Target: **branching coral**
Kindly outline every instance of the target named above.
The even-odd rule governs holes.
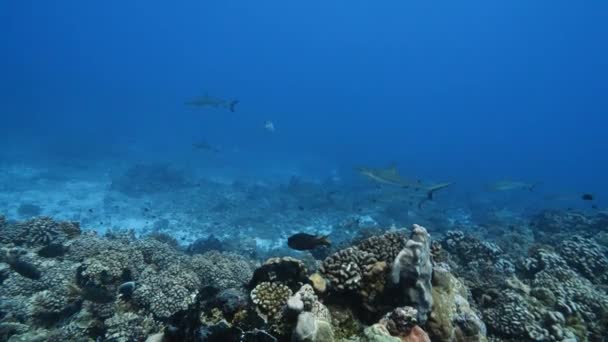
[[[11,226],[14,231],[11,235],[12,238],[12,242],[19,244],[26,244],[32,246],[44,246],[54,242],[58,242],[61,243],[67,240],[72,239],[80,235],[80,227],[78,223],[74,222],[58,222],[49,217],[39,217]]]

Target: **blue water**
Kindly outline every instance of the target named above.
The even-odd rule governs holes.
[[[486,183],[504,178],[541,183],[544,194],[594,193],[601,207],[608,190],[607,95],[608,61],[608,3],[600,1],[439,1],[305,1],[186,1],[171,3],[149,1],[61,2],[1,1],[0,109],[2,124],[0,157],[7,163],[18,162],[51,165],[59,159],[88,163],[103,159],[154,160],[177,164],[192,163],[191,143],[203,140],[236,153],[203,162],[224,164],[239,168],[243,174],[260,175],[268,165],[298,164],[299,169],[321,178],[336,170],[343,179],[357,178],[351,167],[358,165],[383,166],[396,162],[402,173],[427,180],[456,182],[451,193],[475,192]],[[237,98],[240,102],[235,113],[219,109],[185,107],[183,102],[206,93],[223,98]],[[262,128],[266,119],[274,122],[277,131],[271,134]]]

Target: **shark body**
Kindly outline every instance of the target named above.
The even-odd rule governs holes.
[[[361,175],[378,183],[391,185],[400,187],[405,189],[409,189],[417,192],[420,191],[427,195],[419,202],[418,206],[421,207],[423,203],[434,199],[434,193],[453,184],[451,182],[437,183],[429,185],[424,185],[421,180],[411,181],[400,176],[398,170],[393,166],[386,168],[378,168],[358,167],[356,169]]]
[[[186,102],[186,105],[197,107],[206,107],[223,108],[227,109],[232,112],[234,112],[239,101],[235,99],[231,100],[228,100],[210,96],[206,94],[202,96]]]
[[[489,189],[492,191],[507,191],[524,189],[529,191],[533,191],[537,184],[531,184],[519,181],[502,180],[489,185]]]

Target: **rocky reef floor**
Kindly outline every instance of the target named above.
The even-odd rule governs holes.
[[[7,341],[398,341],[603,341],[608,331],[608,259],[605,246],[608,217],[563,211],[544,211],[533,217],[526,228],[504,230],[493,243],[463,231],[451,230],[434,237],[422,226],[383,229],[368,237],[353,240],[325,251],[326,256],[316,259],[310,254],[300,258],[284,256],[265,259],[244,250],[228,250],[185,248],[172,236],[158,231],[138,237],[130,230],[113,230],[102,234],[81,229],[79,223],[42,217],[21,221],[0,220],[0,340]]]

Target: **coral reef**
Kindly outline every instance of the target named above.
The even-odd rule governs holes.
[[[535,341],[600,340],[605,333],[608,314],[608,294],[602,289],[606,257],[601,246],[591,239],[570,235],[567,239],[560,241],[554,247],[534,245],[530,248],[528,257],[509,256],[473,237],[460,234],[449,233],[442,243],[449,253],[450,265],[469,288],[481,315],[479,316],[487,326],[488,340],[500,340]],[[576,216],[565,216],[571,219],[576,218],[578,224],[588,224],[589,219]],[[436,266],[434,280],[440,281],[442,273]],[[443,330],[431,329],[432,333],[440,334]],[[429,325],[433,324],[434,310]],[[444,322],[437,326],[448,327]],[[469,328],[477,325],[466,324]],[[456,301],[447,299],[448,303]]]
[[[328,256],[318,267],[312,258],[274,257],[255,267],[257,260],[233,253],[214,251],[191,254],[179,248],[171,237],[150,235],[137,239],[131,230],[114,230],[103,236],[81,231],[77,223],[59,222],[45,217],[14,223],[0,217],[0,340],[13,341],[227,341],[313,341],[372,341],[376,342],[459,341],[602,341],[608,330],[608,295],[606,291],[608,260],[605,248],[589,228],[581,234],[568,234],[558,241],[544,237],[544,246],[526,240],[527,254],[520,253],[523,247],[505,249],[505,239],[492,243],[463,232],[450,231],[438,242],[433,243],[425,227],[414,225],[410,234],[400,230],[367,237]],[[587,227],[604,221],[596,215],[582,218],[566,215],[558,225],[574,221]]]
[[[192,304],[200,285],[200,280],[193,272],[183,268],[178,265],[172,265],[171,267],[158,273],[150,268],[146,269],[138,279],[137,284],[133,293],[133,300],[135,304],[146,309],[159,319],[167,319],[179,311],[187,309],[190,304]]]
[[[602,232],[608,224],[608,216],[599,212],[594,215],[589,215],[576,211],[552,210],[545,210],[533,216],[531,224],[536,242],[541,243],[546,243],[554,245],[559,244],[561,240],[567,239],[574,232],[585,237],[590,237]]]
[[[146,337],[159,330],[159,326],[151,317],[143,316],[130,312],[116,314],[104,321],[107,329],[104,340],[113,342],[132,341],[141,341],[146,339]]]
[[[70,239],[77,237],[81,232],[79,224],[75,222],[58,222],[49,217],[38,217],[20,223],[0,225],[0,232],[2,232],[0,239],[4,243],[13,243],[17,245],[40,246],[44,246],[53,243],[62,243]]]
[[[601,247],[598,243],[591,239],[584,238],[580,236],[574,236],[562,242],[558,248],[559,253],[566,261],[569,266],[596,284],[608,284],[608,259],[606,249]]]

